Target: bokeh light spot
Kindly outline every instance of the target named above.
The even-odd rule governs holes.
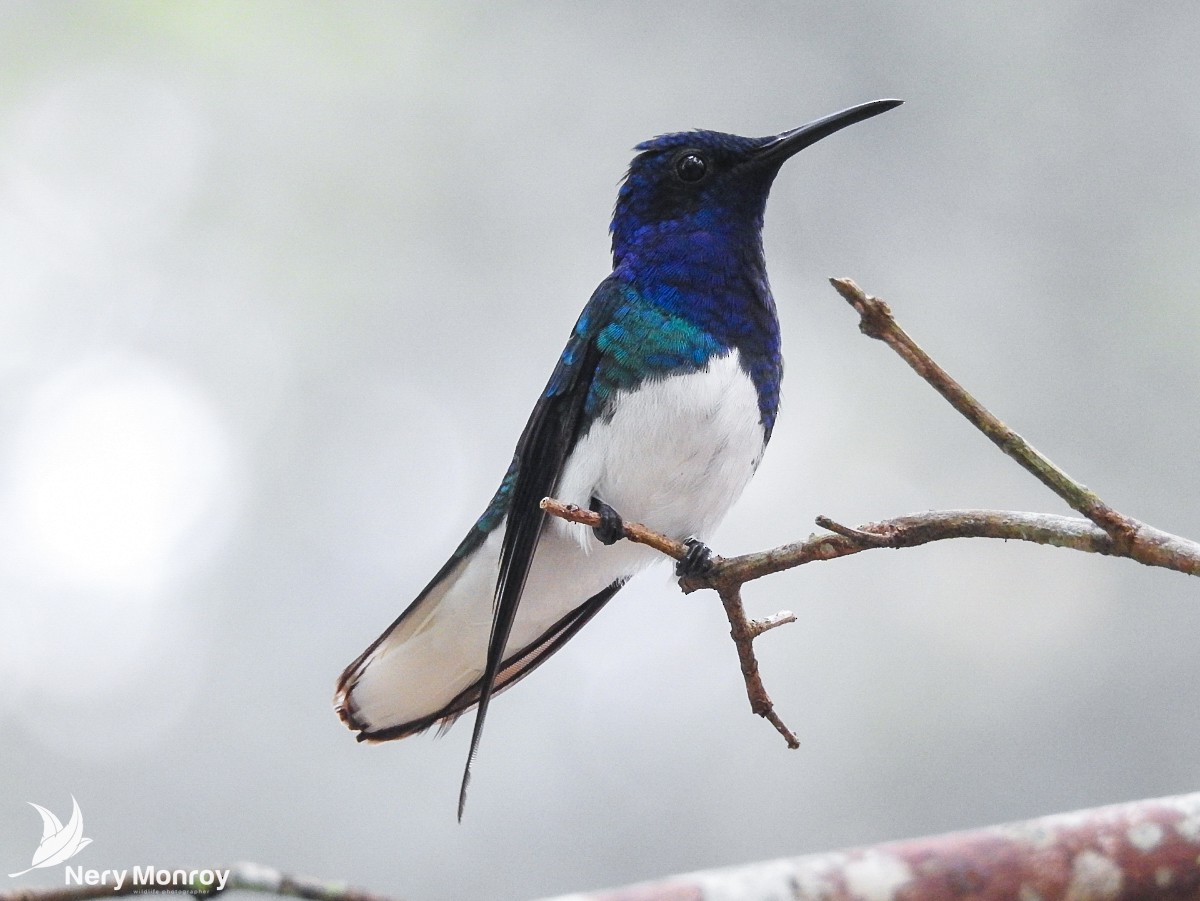
[[[12,520],[38,582],[131,591],[150,590],[162,584],[187,557],[184,539],[214,502],[214,494],[227,474],[230,452],[222,427],[206,401],[194,390],[158,366],[128,359],[110,359],[82,364],[54,378],[37,390],[23,425],[19,426],[12,470]]]

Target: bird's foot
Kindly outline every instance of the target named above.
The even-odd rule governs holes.
[[[695,538],[689,538],[684,543],[689,549],[685,558],[676,562],[675,571],[676,576],[680,578],[702,576],[707,574],[713,567],[713,552],[707,545]]]
[[[603,544],[608,546],[613,544],[624,537],[624,523],[620,515],[612,508],[597,498],[592,496],[589,507],[600,516],[600,523],[592,527],[595,536]]]

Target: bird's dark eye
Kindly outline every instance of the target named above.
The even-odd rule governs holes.
[[[694,183],[703,179],[707,173],[708,165],[704,156],[695,151],[688,151],[679,157],[675,162],[675,171],[680,180],[689,183]]]

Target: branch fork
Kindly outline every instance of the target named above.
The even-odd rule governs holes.
[[[716,590],[721,598],[730,626],[730,633],[738,654],[740,666],[752,711],[768,720],[784,738],[789,748],[799,748],[799,741],[778,716],[759,673],[758,662],[753,649],[753,640],[772,629],[796,620],[792,613],[784,611],[762,620],[752,620],[747,617],[740,595],[740,589],[746,578],[725,578],[724,572],[730,561],[715,555],[711,558],[711,567],[705,574],[683,577],[679,582],[686,594],[704,587]],[[624,537],[628,540],[649,546],[678,561],[684,560],[690,551],[689,546],[638,523],[625,521]],[[564,504],[548,496],[540,502],[541,509],[553,516],[589,527],[600,525],[600,515],[576,505]]]

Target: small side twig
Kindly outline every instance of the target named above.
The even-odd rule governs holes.
[[[777,614],[761,619],[749,620],[749,630],[753,639],[764,633],[780,626],[795,623],[798,619],[792,611],[781,611]]]
[[[853,540],[864,548],[869,547],[886,547],[893,546],[894,536],[881,532],[872,532],[846,526],[823,515],[819,515],[814,519],[817,525],[842,536]]]
[[[799,749],[799,741],[777,714],[761,677],[758,663],[753,647],[754,639],[773,626],[761,627],[747,618],[741,597],[740,583],[726,583],[717,584],[717,589],[731,628],[731,636],[735,645],[752,712],[766,719],[782,736],[790,749]],[[771,619],[779,619],[773,625],[781,625],[790,614],[782,613]]]

